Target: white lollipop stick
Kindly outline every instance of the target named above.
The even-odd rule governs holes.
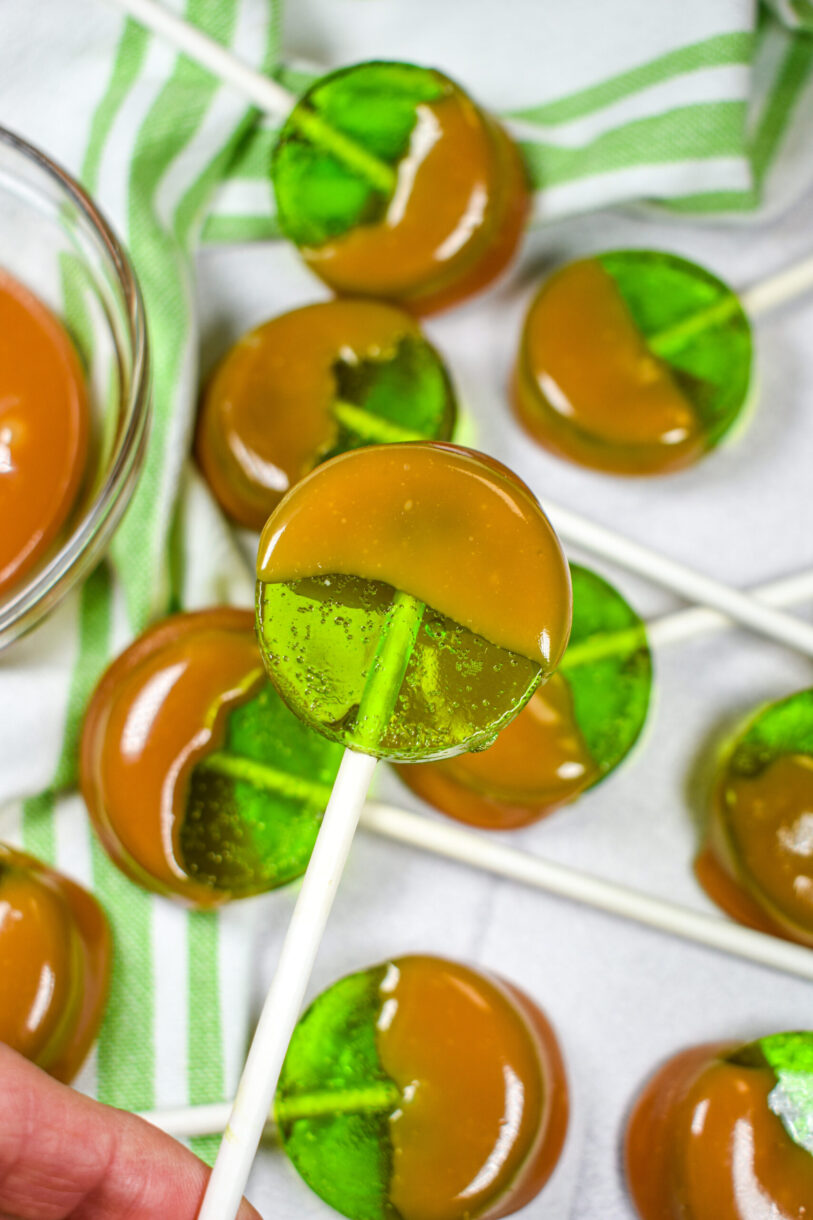
[[[725,616],[758,633],[788,645],[808,656],[813,656],[813,626],[755,599],[751,594],[737,590],[627,538],[568,509],[554,504],[546,498],[543,506],[556,532],[565,540],[607,560],[638,574],[676,593],[689,601],[715,609]]]
[[[262,1010],[222,1142],[199,1213],[199,1220],[233,1220],[240,1205],[258,1145],[269,1115],[288,1044],[300,1012],[310,976],[376,764],[376,759],[350,750],[345,751],[286,935],[277,968]]]
[[[813,289],[813,255],[761,281],[740,293],[740,300],[747,313],[756,318],[775,309]]]
[[[366,830],[567,899],[772,968],[813,980],[813,953],[810,949],[742,926],[724,918],[707,915],[540,858],[524,850],[508,847],[483,834],[382,804],[368,802],[363,811],[360,824]]]
[[[134,19],[242,94],[258,108],[275,119],[285,119],[296,102],[296,97],[279,84],[250,66],[227,50],[219,43],[154,0],[111,0],[116,6],[126,11]]]
[[[730,628],[735,625],[730,618],[717,611],[703,607],[693,607],[650,620],[646,625],[647,637],[650,645],[659,646],[716,633]],[[786,607],[813,600],[813,570],[748,589],[749,596],[774,607]]]

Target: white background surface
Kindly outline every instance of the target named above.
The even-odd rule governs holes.
[[[635,1092],[659,1061],[690,1042],[753,1036],[811,1024],[811,986],[363,835],[355,845],[311,987],[311,996],[348,971],[406,952],[434,952],[493,969],[522,986],[544,1007],[558,1030],[568,1059],[577,1127],[572,1170],[561,1193],[544,1192],[521,1215],[540,1219],[631,1220],[618,1162],[624,1118]],[[771,228],[684,225],[645,212],[578,219],[529,235],[520,261],[503,284],[477,300],[428,322],[425,329],[449,362],[464,407],[476,420],[479,446],[511,465],[544,501],[546,494],[725,580],[745,586],[788,574],[813,564],[813,296],[756,325],[760,390],[748,425],[731,442],[688,472],[653,481],[624,481],[572,467],[542,452],[519,430],[507,407],[506,386],[524,307],[544,268],[589,251],[629,245],[664,247],[697,259],[742,288],[810,250],[810,198]],[[632,758],[606,782],[571,807],[505,841],[700,909],[713,910],[693,880],[691,866],[709,789],[709,762],[722,738],[751,708],[811,683],[810,662],[740,631],[702,641],[667,646],[656,657],[656,691],[647,731]],[[241,331],[278,312],[325,295],[289,247],[207,249],[199,259],[199,294],[204,372]],[[331,1214],[299,1180],[280,1151],[267,1150],[258,1162],[248,1193],[267,1218],[312,1220]],[[256,991],[271,975],[295,894],[289,889],[262,900]],[[641,582],[602,567],[643,614],[654,614],[679,604]],[[421,807],[383,767],[377,790],[404,807]]]

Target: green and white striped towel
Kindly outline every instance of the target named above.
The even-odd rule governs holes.
[[[95,888],[114,923],[116,956],[111,1004],[97,1048],[80,1084],[105,1100],[130,1109],[216,1100],[234,1088],[246,1032],[251,917],[255,904],[216,915],[190,914],[141,892],[113,869],[90,832],[75,784],[78,725],[90,691],[108,660],[151,620],[171,609],[228,601],[251,605],[252,573],[187,458],[197,381],[198,341],[193,305],[193,254],[205,220],[207,240],[245,240],[276,236],[267,164],[274,131],[230,91],[98,0],[37,0],[37,5],[6,5],[0,13],[0,121],[28,137],[75,172],[96,196],[130,249],[146,298],[154,360],[155,419],[142,483],[107,560],[43,627],[0,658],[0,832]],[[537,190],[539,220],[616,203],[655,200],[683,211],[758,213],[787,204],[805,183],[813,123],[813,39],[764,12],[757,23],[751,0],[613,0],[502,0],[295,0],[285,18],[285,77],[296,86],[309,78],[297,65],[391,56],[438,64],[467,85],[481,102],[500,111],[521,139]],[[272,67],[280,61],[282,13],[273,0],[171,0],[175,8],[257,66]],[[776,0],[776,13],[800,26],[809,20],[807,0]]]

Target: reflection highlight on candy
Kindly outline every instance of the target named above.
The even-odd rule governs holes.
[[[517,149],[501,127],[448,78],[436,70],[406,63],[372,62],[347,67],[319,79],[293,108],[283,127],[273,156],[272,175],[281,227],[315,272],[338,293],[375,296],[397,302],[422,314],[450,305],[488,285],[508,264],[522,235],[529,199],[524,169]]]
[[[196,437],[196,456],[220,504],[233,519],[250,528],[260,530],[284,493],[319,463],[346,450],[368,444],[421,439],[450,439],[456,419],[456,402],[445,365],[409,314],[384,303],[361,300],[337,300],[306,306],[272,319],[241,338],[219,363],[203,395]]]
[[[556,666],[567,642],[571,605],[569,573],[556,537],[532,494],[507,468],[474,452],[443,445],[420,443],[371,447],[340,456],[318,468],[290,492],[263,530],[258,557],[258,618],[260,643],[270,675],[285,700],[311,727],[359,751],[404,760],[442,757],[488,743]]]
[[[568,647],[557,671],[487,749],[436,762],[398,767],[399,776],[416,794],[458,820],[489,829],[505,829],[529,824],[568,802],[609,774],[624,758],[638,739],[645,722],[651,689],[652,662],[642,621],[613,586],[586,568],[570,564],[573,596],[573,624]]]
[[[751,373],[752,343],[749,322],[735,294],[721,281],[700,266],[671,254],[633,250],[610,252],[572,262],[556,272],[542,285],[526,316],[515,372],[514,407],[522,423],[538,442],[560,456],[609,473],[635,475],[666,473],[692,464],[717,445],[732,427],[747,400]]]
[[[24,853],[0,843],[0,1040],[62,1081],[70,1081],[80,1069],[101,1024],[110,971],[111,939],[106,919],[96,900],[78,885]]]
[[[696,874],[707,892],[733,918],[759,929],[813,946],[813,690],[804,690],[762,709],[727,748],[714,789],[707,842],[696,863]]]
[[[802,1220],[813,1207],[813,1033],[774,1034],[747,1045],[712,1045],[693,1047],[670,1059],[652,1078],[635,1104],[626,1133],[625,1164],[628,1187],[641,1220]]]
[[[568,1118],[567,1082],[555,1034],[537,1006],[516,988],[477,971],[436,957],[408,956],[344,978],[318,997],[300,1020],[292,1038],[278,1090],[275,1112],[283,1144],[301,1176],[328,1204],[355,1220],[371,1220],[398,1215],[404,1220],[461,1220],[465,1217],[495,1218],[518,1210],[539,1193],[555,1167],[564,1142]]]

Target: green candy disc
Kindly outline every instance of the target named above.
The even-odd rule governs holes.
[[[368,444],[396,442],[423,438],[447,441],[453,434],[456,417],[456,401],[449,377],[441,359],[433,347],[421,338],[406,336],[400,340],[392,358],[386,360],[338,361],[334,367],[338,400],[331,407],[338,426],[337,442],[320,459],[325,460],[353,448]]]
[[[397,163],[406,155],[419,104],[441,100],[449,86],[432,70],[402,63],[372,62],[345,68],[320,78],[298,102],[284,124],[272,159],[272,175],[281,229],[297,246],[319,246],[361,224],[371,224],[383,218],[395,189]]]
[[[751,376],[752,338],[749,321],[736,295],[724,282],[703,267],[672,254],[644,251],[619,251],[599,255],[599,262],[612,279],[651,351],[666,362],[684,393],[693,404],[703,426],[708,447],[714,447],[731,427],[747,399]]]
[[[563,266],[543,284],[527,313],[516,369],[515,403],[519,416],[532,435],[553,452],[590,467],[617,474],[650,475],[677,470],[698,460],[728,434],[747,402],[751,382],[752,338],[749,321],[736,295],[723,281],[701,266],[673,254],[644,250],[617,250],[593,256]]]
[[[179,838],[183,865],[194,880],[237,897],[265,891],[286,884],[305,871],[340,762],[341,750],[321,735],[310,732],[286,706],[270,682],[264,679],[257,695],[228,713],[224,744],[195,767],[190,778],[188,800]]]
[[[796,1144],[813,1154],[813,1032],[799,1031],[767,1036],[741,1049],[729,1057],[731,1062],[747,1067],[769,1067],[776,1075],[776,1085],[769,1095],[768,1102],[771,1111],[780,1118],[787,1133]]]
[[[572,693],[576,722],[597,769],[596,783],[619,765],[638,739],[646,719],[652,689],[652,659],[643,622],[617,589],[596,573],[579,565],[570,564],[573,589],[573,622],[570,639],[560,670]]]
[[[805,689],[786,698],[768,705],[761,710],[735,742],[727,760],[726,771],[732,777],[753,778],[762,772],[781,755],[798,754],[813,756],[813,689]]]
[[[400,1092],[381,1067],[375,1040],[376,1022],[382,1005],[381,986],[387,968],[382,966],[342,978],[316,999],[297,1024],[290,1042],[277,1091],[275,1114],[284,1148],[303,1179],[323,1200],[338,1211],[359,1220],[397,1220],[387,1196],[392,1170],[392,1148],[389,1135],[389,1118],[400,1098]]]
[[[540,666],[528,658],[503,649],[435,610],[381,582],[342,574],[269,584],[258,582],[257,615],[261,647],[279,692],[310,727],[336,741],[362,751],[397,760],[443,756],[488,743],[528,699],[539,681]]]
[[[807,689],[764,707],[728,746],[723,755],[713,792],[709,842],[710,855],[757,909],[745,915],[754,925],[808,944],[813,943],[813,869],[809,848],[811,816],[813,808],[813,690]],[[710,873],[709,894],[736,918],[743,918],[739,905],[733,908],[726,887],[721,888]]]

